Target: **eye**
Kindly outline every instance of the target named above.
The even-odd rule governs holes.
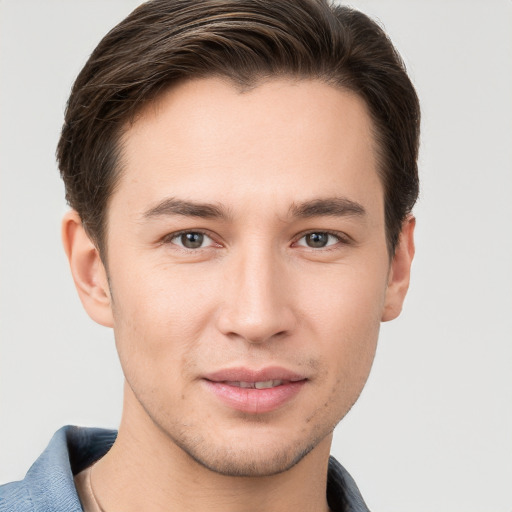
[[[198,249],[210,246],[214,244],[214,242],[209,236],[204,233],[196,231],[186,231],[188,232],[183,232],[172,235],[169,239],[170,242],[180,247],[187,249]]]
[[[337,235],[332,234],[328,232],[323,232],[319,231],[317,232],[312,232],[308,233],[300,238],[296,243],[296,245],[305,247],[314,248],[322,248],[331,246],[336,244],[341,241],[341,237]]]

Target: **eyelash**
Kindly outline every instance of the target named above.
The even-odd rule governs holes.
[[[220,243],[216,242],[214,237],[207,231],[199,229],[190,229],[171,233],[162,238],[161,243],[162,245],[171,244],[175,246],[180,250],[188,252],[197,252],[201,250],[207,249],[212,246],[221,247]],[[299,246],[316,252],[320,250],[325,251],[335,250],[339,248],[339,244],[344,245],[349,245],[353,242],[350,237],[343,233],[327,230],[309,230],[298,235],[293,242],[291,246],[296,246],[300,240],[311,234],[324,234],[335,237],[337,239],[337,243],[318,248],[310,247],[306,245],[299,245]],[[211,239],[213,243],[210,246],[194,248],[195,249],[184,247],[172,241],[186,234],[201,234]]]
[[[211,239],[213,243],[212,246],[217,246],[218,248],[221,244],[217,243],[212,235],[207,231],[199,229],[190,229],[171,233],[163,237],[161,241],[161,245],[170,244],[176,246],[180,250],[188,252],[197,252],[201,250],[207,249],[209,247],[202,247],[195,249],[193,249],[181,246],[172,241],[186,234],[200,234],[205,236]]]
[[[326,234],[334,237],[337,239],[337,243],[325,247],[317,248],[310,247],[306,246],[299,246],[301,247],[315,251],[321,250],[326,251],[335,250],[339,248],[339,244],[344,245],[348,245],[352,243],[352,239],[347,235],[343,233],[335,231],[327,230],[311,230],[301,233],[295,240],[292,244],[297,244],[300,240],[309,235],[314,234]]]

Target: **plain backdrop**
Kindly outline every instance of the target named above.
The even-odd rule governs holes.
[[[468,0],[355,0],[347,3],[380,20],[404,58],[422,101],[421,198],[417,206],[417,250],[410,292],[401,318],[383,326],[374,369],[360,400],[337,429],[332,452],[353,474],[371,510],[385,512],[511,512],[512,506],[512,17],[511,0],[472,1]],[[60,219],[66,208],[54,156],[65,104],[72,81],[101,37],[136,6],[136,0],[3,0],[0,4],[0,119],[1,208],[0,259],[0,483],[21,478],[55,432],[63,424],[116,427],[120,418],[122,379],[111,332],[94,324],[83,311],[74,289],[60,243]]]

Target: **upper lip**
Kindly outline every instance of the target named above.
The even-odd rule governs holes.
[[[292,371],[281,367],[268,367],[260,369],[253,369],[241,367],[235,367],[233,368],[227,368],[215,371],[204,375],[203,378],[210,381],[217,382],[264,382],[272,380],[293,381],[299,381],[307,379],[304,375]]]

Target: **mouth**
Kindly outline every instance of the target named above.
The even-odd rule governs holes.
[[[276,387],[290,381],[276,380],[269,380],[267,381],[250,382],[242,381],[227,381],[224,383],[231,386],[238,387],[248,389],[268,389]]]
[[[243,368],[222,370],[208,375],[202,379],[206,387],[221,404],[235,410],[253,414],[263,414],[283,407],[294,399],[299,393],[308,380],[305,376],[299,375],[282,368],[268,368],[256,371]]]

